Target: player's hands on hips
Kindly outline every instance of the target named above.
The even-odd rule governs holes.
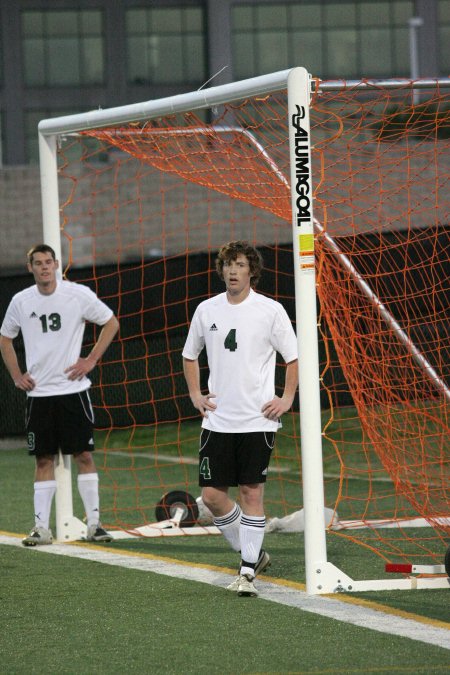
[[[93,359],[80,357],[75,364],[67,368],[64,372],[68,374],[68,380],[80,380],[88,374],[95,366],[97,362]]]
[[[263,405],[261,410],[265,417],[269,419],[274,421],[281,417],[284,413],[288,411],[292,404],[291,400],[289,401],[283,397],[282,398],[275,396],[272,400],[268,402]]]
[[[216,395],[212,393],[208,393],[207,395],[200,394],[190,398],[195,408],[200,412],[203,417],[208,417],[208,411],[214,411],[218,406],[212,401],[210,399],[215,397]]]
[[[35,386],[35,382],[31,376],[28,372],[20,375],[20,377],[15,380],[15,387],[24,391],[29,391],[33,390]]]

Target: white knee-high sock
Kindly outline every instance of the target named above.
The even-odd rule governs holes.
[[[87,526],[99,524],[100,515],[99,512],[99,491],[98,489],[99,481],[97,473],[89,473],[87,474],[79,474],[77,480],[79,492],[84,506],[87,519]]]
[[[56,491],[56,480],[49,480],[47,481],[38,481],[34,483],[34,503],[35,525],[49,530],[49,525],[50,514],[53,498]]]
[[[264,516],[249,516],[243,513],[241,517],[240,534],[241,554],[242,562],[240,574],[254,574],[254,568],[257,561],[262,546],[266,521]]]
[[[214,518],[214,523],[220,530],[232,548],[239,553],[240,549],[240,538],[239,534],[241,514],[241,509],[239,505],[235,503],[233,509],[227,514],[223,516]]]

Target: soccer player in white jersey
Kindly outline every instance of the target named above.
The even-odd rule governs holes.
[[[265,524],[264,505],[264,489],[270,457],[281,416],[292,406],[298,382],[297,340],[289,318],[281,304],[255,291],[262,269],[262,260],[259,252],[245,241],[233,241],[221,247],[216,262],[216,271],[225,283],[226,291],[199,304],[193,316],[183,353],[184,372],[192,404],[203,416],[199,460],[199,483],[202,488],[202,499],[214,516],[214,522],[233,549],[241,554],[241,563],[238,577],[228,588],[243,596],[257,596],[253,579],[270,565],[270,555],[262,548]],[[277,351],[286,363],[283,396],[275,396],[275,369]],[[207,394],[201,392],[198,356],[205,346],[207,354],[209,371],[208,390]],[[229,487],[238,486],[239,504],[229,495]]]
[[[111,537],[100,524],[98,476],[92,454],[94,449],[93,432],[93,412],[88,391],[91,383],[87,375],[95,367],[117,332],[119,324],[111,309],[105,304],[86,286],[56,279],[58,264],[53,248],[41,243],[28,252],[28,269],[34,276],[36,284],[14,295],[7,310],[0,331],[0,348],[3,359],[16,387],[27,393],[26,424],[29,454],[35,456],[34,508],[36,524],[22,543],[27,546],[53,543],[49,522],[52,503],[56,488],[54,460],[59,451],[73,456],[78,468],[78,487],[87,516],[87,539],[91,541],[110,541]],[[85,359],[80,357],[86,320],[103,327],[98,339]],[[26,372],[21,371],[13,342],[21,330],[25,346]]]

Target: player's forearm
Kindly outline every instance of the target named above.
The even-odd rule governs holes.
[[[97,341],[90,353],[86,358],[79,357],[75,364],[70,365],[65,371],[69,380],[81,380],[91,371],[92,371],[112,341],[118,329],[119,325],[115,316],[112,316],[108,322],[104,325]]]
[[[285,380],[283,395],[284,400],[289,403],[289,407],[291,406],[298,386],[298,361],[296,360],[291,362],[286,365]]]
[[[201,394],[200,383],[200,371],[199,367],[198,360],[192,360],[183,358],[183,369],[186,382],[188,388],[189,394],[192,400],[196,398]]]
[[[21,369],[20,369],[15,349],[11,339],[7,338],[3,336],[0,336],[0,350],[3,360],[8,371],[11,377],[15,383],[19,380],[22,375]]]
[[[208,417],[209,412],[214,411],[218,406],[211,400],[215,398],[215,394],[210,392],[205,395],[202,394],[200,386],[200,370],[198,360],[192,360],[183,358],[183,369],[191,400],[194,407],[200,412],[203,417]]]
[[[6,367],[17,388],[26,392],[31,391],[35,386],[35,382],[28,372],[22,373],[18,361],[12,339],[0,335],[0,351]]]
[[[298,383],[298,361],[296,360],[286,364],[285,375],[285,381],[283,394],[281,398],[277,396],[263,405],[261,410],[265,417],[271,420],[276,420],[278,419],[291,408],[294,398]]]
[[[107,323],[103,326],[98,339],[87,358],[87,359],[93,361],[95,365],[101,358],[113,340],[119,328],[119,323],[116,317],[113,315]]]

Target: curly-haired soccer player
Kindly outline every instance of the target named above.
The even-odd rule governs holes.
[[[216,262],[216,269],[226,288],[225,292],[200,303],[193,316],[183,353],[184,372],[192,404],[203,416],[200,440],[199,477],[203,501],[213,514],[215,523],[235,551],[240,552],[241,562],[238,577],[228,588],[243,596],[257,596],[253,580],[271,564],[269,554],[262,548],[265,524],[264,505],[264,486],[276,432],[280,425],[280,418],[292,405],[298,382],[297,340],[289,318],[281,304],[255,291],[262,269],[262,260],[259,252],[245,241],[233,241],[221,247]],[[275,396],[275,369],[277,351],[286,362],[284,390],[281,397]],[[201,392],[198,356],[206,346],[209,370],[208,393]],[[229,487],[238,486],[239,504],[229,495]]]

